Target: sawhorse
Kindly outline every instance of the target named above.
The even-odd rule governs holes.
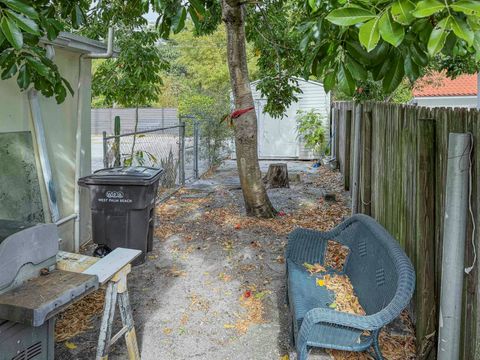
[[[129,360],[140,360],[140,358],[128,292],[127,283],[127,276],[131,271],[131,263],[142,251],[122,248],[118,248],[102,259],[83,255],[64,252],[60,251],[57,257],[57,268],[64,270],[94,275],[98,275],[100,286],[106,286],[105,302],[97,348],[96,360],[107,360],[110,347],[123,336],[125,338]],[[113,321],[117,302],[123,326],[121,330],[116,334],[112,336]]]

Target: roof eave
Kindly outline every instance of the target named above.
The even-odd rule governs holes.
[[[55,40],[51,41],[46,38],[41,38],[41,43],[46,44],[50,44],[56,47],[63,48],[76,52],[85,54],[90,53],[98,53],[107,51],[107,46],[105,43],[95,40],[79,35],[67,32],[60,32],[60,33]],[[118,51],[114,49],[113,56],[118,55]]]

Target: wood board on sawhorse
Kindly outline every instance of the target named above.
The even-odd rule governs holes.
[[[140,358],[128,292],[127,285],[127,276],[131,270],[131,262],[141,254],[140,250],[118,248],[103,258],[97,258],[84,255],[71,253],[60,251],[57,256],[57,268],[64,270],[93,275],[97,275],[101,286],[106,286],[105,302],[97,348],[96,360],[104,360],[108,359],[108,355],[111,345],[124,336],[127,345],[128,357],[131,360],[139,360]],[[112,330],[116,304],[118,303],[120,315],[123,326],[121,330],[116,334],[112,336]]]

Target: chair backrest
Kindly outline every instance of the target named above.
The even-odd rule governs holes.
[[[339,240],[350,248],[350,253],[344,270],[350,279],[361,304],[368,315],[376,313],[383,309],[392,302],[399,288],[399,256],[406,256],[392,237],[377,223],[369,217],[356,215],[354,220],[338,235]]]

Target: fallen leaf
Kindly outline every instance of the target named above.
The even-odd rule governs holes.
[[[246,298],[250,298],[252,294],[251,290],[246,290],[243,295],[245,299]]]
[[[271,292],[269,291],[263,291],[259,292],[254,295],[255,299],[261,299],[263,298]]]
[[[165,328],[164,327],[163,332],[165,335],[170,335],[172,333],[173,329],[171,328]]]
[[[321,287],[325,286],[325,280],[317,278],[316,281],[316,285]]]
[[[290,359],[288,354],[287,354],[283,356],[279,359],[282,360],[289,360]]]
[[[303,265],[310,274],[318,273],[322,272],[326,272],[326,268],[323,266],[317,263],[313,264],[305,263]]]
[[[73,350],[77,348],[77,345],[72,342],[67,341],[66,340],[64,344],[68,349]]]
[[[241,229],[241,225],[237,223],[238,224],[235,224],[234,228],[238,230]]]
[[[280,211],[276,214],[281,217],[282,217],[286,215],[287,214],[283,211]]]
[[[333,309],[336,309],[337,308],[337,304],[334,302],[330,304],[329,307]]]
[[[232,329],[236,327],[235,325],[231,324],[224,324],[224,328],[227,329]]]

